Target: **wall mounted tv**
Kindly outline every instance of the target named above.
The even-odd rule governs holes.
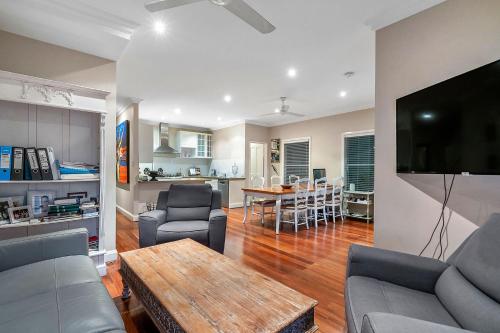
[[[397,99],[397,173],[478,174],[500,175],[500,60],[499,60],[404,97]]]

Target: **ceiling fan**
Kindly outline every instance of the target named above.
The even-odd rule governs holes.
[[[283,116],[288,115],[298,117],[304,117],[304,115],[302,114],[291,112],[289,111],[290,107],[290,105],[286,104],[286,102],[287,98],[285,97],[280,97],[282,104],[280,108],[274,109],[276,110],[272,113],[264,114],[261,116],[270,116],[279,115]]]
[[[243,0],[208,0],[214,4],[223,7],[250,25],[263,34],[269,33],[275,30],[275,27]],[[148,3],[145,6],[147,10],[154,12],[203,1],[207,0],[156,0]]]

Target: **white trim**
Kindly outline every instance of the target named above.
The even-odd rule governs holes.
[[[341,176],[345,178],[344,167],[345,162],[344,159],[345,154],[344,150],[345,148],[344,146],[345,138],[350,137],[373,135],[375,136],[375,131],[374,129],[370,129],[368,130],[355,131],[351,132],[352,131],[342,133],[341,136]]]
[[[117,204],[116,207],[117,210],[124,215],[130,220],[136,222],[139,220],[139,216],[137,215],[135,215]]]
[[[96,268],[100,276],[102,277],[107,275],[107,266],[104,264],[100,264],[102,265],[96,265]]]
[[[308,176],[311,180],[312,179],[311,174],[312,170],[311,165],[312,165],[311,161],[312,151],[312,138],[310,137],[298,137],[300,138],[283,139],[281,140],[280,145],[280,157],[281,161],[280,166],[280,173],[281,181],[282,183],[286,183],[284,179],[285,174],[284,172],[285,156],[285,152],[284,145],[287,143],[305,142],[306,140],[309,144],[308,169]]]
[[[115,248],[115,250],[107,251],[105,252],[104,257],[104,261],[105,263],[109,262],[113,262],[117,260],[118,258],[118,252]]]
[[[267,179],[270,179],[268,167],[268,157],[269,151],[268,144],[267,142],[253,141],[248,141],[248,145],[247,148],[249,149],[250,155],[248,169],[248,175],[247,179],[249,180],[251,177],[251,144],[262,144],[263,146],[263,153],[264,163],[263,168],[264,176],[266,183],[268,183]]]
[[[240,208],[244,206],[243,203],[244,202],[238,202],[236,203],[230,203],[228,208],[232,209],[233,208]]]

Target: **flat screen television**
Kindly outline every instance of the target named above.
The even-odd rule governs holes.
[[[396,115],[397,121],[397,173],[403,173],[471,174],[500,175],[500,60],[499,60],[396,100],[397,111]]]

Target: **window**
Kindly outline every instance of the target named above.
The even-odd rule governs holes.
[[[356,191],[373,191],[374,187],[374,146],[375,138],[373,134],[362,134],[358,135],[350,135],[344,137],[344,175],[346,188],[349,189],[351,184],[354,184]]]
[[[298,141],[298,140],[288,142],[284,142],[284,182],[289,184],[289,175],[295,175],[301,178],[309,177],[309,152],[310,146],[309,139],[307,139]]]

